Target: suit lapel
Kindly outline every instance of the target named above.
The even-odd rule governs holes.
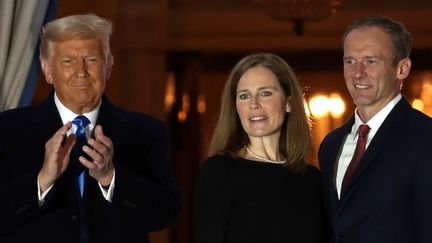
[[[396,105],[384,121],[373,138],[371,142],[365,152],[363,157],[360,161],[358,166],[354,172],[349,182],[345,191],[341,195],[341,201],[344,197],[350,190],[361,176],[374,161],[377,156],[386,144],[388,137],[392,135],[394,131],[393,127],[395,122],[399,121],[411,108],[408,102],[403,98],[396,104]]]
[[[336,187],[336,179],[338,164],[339,157],[345,140],[347,135],[351,130],[354,122],[354,116],[352,116],[341,128],[336,131],[334,140],[334,144],[328,146],[334,150],[328,152],[332,156],[329,158],[330,164],[329,172],[330,174],[329,179],[332,181],[328,182],[331,186],[331,192],[330,190],[331,196],[330,194],[332,202],[333,201],[332,205],[338,205],[339,200],[338,197]]]
[[[125,137],[127,137],[125,133],[127,129],[124,124],[126,122],[126,118],[122,114],[118,108],[111,104],[105,96],[102,96],[102,102],[101,107],[99,112],[97,120],[97,124],[102,126],[103,132],[107,136],[112,140],[116,142],[116,147],[122,142],[123,142]]]
[[[63,125],[60,115],[55,105],[54,100],[54,92],[52,92],[45,101],[38,105],[32,110],[29,119],[30,126],[34,126],[34,132],[38,133],[46,139],[45,141],[52,137],[57,130]]]

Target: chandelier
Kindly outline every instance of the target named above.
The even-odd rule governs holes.
[[[279,20],[285,20],[292,21],[294,25],[294,32],[298,35],[302,35],[304,22],[309,21],[318,21],[323,19],[336,12],[336,8],[341,4],[342,0],[252,0],[257,4],[263,7],[268,13],[272,18]]]

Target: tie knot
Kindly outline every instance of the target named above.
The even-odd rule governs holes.
[[[90,122],[88,118],[82,115],[78,115],[72,122],[72,124],[76,126],[76,130],[75,134],[78,136],[81,136],[85,134],[85,128]]]
[[[367,125],[363,124],[359,126],[359,137],[364,138],[367,136],[370,130],[370,127]]]

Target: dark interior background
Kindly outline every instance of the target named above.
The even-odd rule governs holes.
[[[165,121],[170,129],[172,145],[171,155],[175,175],[183,194],[183,211],[169,228],[151,235],[154,243],[192,243],[192,220],[194,184],[198,167],[207,155],[207,148],[218,114],[222,89],[231,69],[244,55],[256,52],[272,52],[281,56],[292,66],[304,88],[306,101],[317,95],[339,94],[345,103],[346,109],[341,118],[315,117],[313,130],[314,142],[310,163],[317,165],[316,150],[324,135],[349,117],[354,108],[345,87],[342,71],[341,35],[352,20],[361,16],[377,14],[392,17],[404,23],[413,36],[412,68],[410,77],[404,83],[403,94],[410,100],[421,99],[424,113],[431,114],[432,77],[430,57],[432,53],[432,26],[429,22],[432,11],[432,1],[426,0],[343,0],[309,0],[311,10],[318,4],[328,4],[332,9],[332,13],[327,15],[324,8],[319,8],[315,15],[293,23],[290,0],[81,0],[59,0],[57,17],[73,14],[94,13],[113,21],[114,27],[111,46],[115,62],[112,76],[108,83],[106,92],[111,101],[126,108],[147,113]],[[41,75],[32,103],[37,103],[44,99],[51,89]],[[276,2],[286,4],[278,6]]]

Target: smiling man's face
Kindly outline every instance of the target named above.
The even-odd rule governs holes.
[[[53,84],[56,93],[62,103],[76,114],[80,114],[88,112],[92,110],[97,106],[105,88],[106,81],[110,75],[112,63],[104,56],[102,42],[98,39],[75,39],[56,43],[57,42],[50,43],[50,55],[47,60],[42,60],[42,68],[48,83]]]

